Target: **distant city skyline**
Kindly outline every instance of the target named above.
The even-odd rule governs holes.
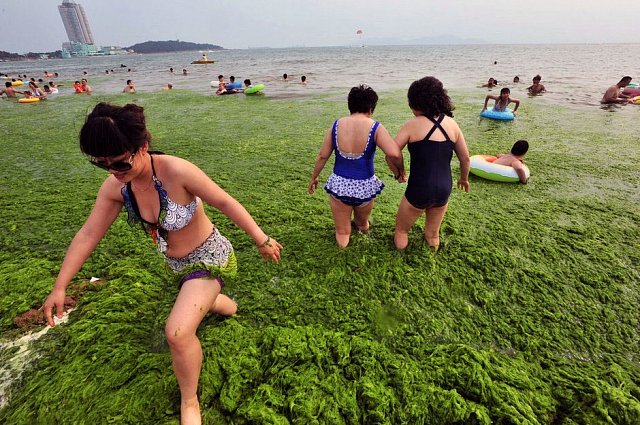
[[[65,29],[68,37],[68,41],[87,44],[95,44],[94,38],[90,28],[89,22],[84,9],[81,4],[77,3],[72,0],[63,0],[62,4],[58,6],[58,9]]]
[[[86,18],[91,24],[89,39],[102,46],[116,45],[124,47],[150,40],[178,40],[219,45],[226,48],[314,46],[331,46],[380,43],[407,44],[415,40],[420,43],[455,43],[480,42],[500,44],[609,43],[640,43],[636,16],[638,8],[638,0],[614,0],[606,4],[595,0],[570,1],[542,0],[484,0],[458,0],[451,2],[428,0],[397,0],[392,4],[382,0],[325,0],[311,4],[294,0],[272,0],[268,2],[253,0],[193,0],[183,3],[164,0],[78,0]],[[0,50],[19,53],[55,51],[74,34],[61,21],[55,9],[62,0],[23,0],[18,3],[0,2]],[[29,12],[27,20],[23,19],[23,12]],[[363,34],[355,34],[359,28]]]

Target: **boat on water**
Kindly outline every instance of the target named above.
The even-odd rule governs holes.
[[[213,60],[209,60],[205,53],[203,54],[201,58],[198,60],[192,61],[191,64],[210,64],[216,62]]]

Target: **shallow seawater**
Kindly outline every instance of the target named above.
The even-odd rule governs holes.
[[[527,88],[536,74],[540,74],[547,91],[542,97],[555,104],[571,105],[579,109],[598,105],[604,91],[625,75],[633,76],[633,70],[640,69],[640,58],[636,55],[626,55],[624,61],[619,60],[621,51],[637,51],[640,46],[636,44],[602,45],[575,44],[571,45],[452,45],[333,47],[276,49],[248,49],[224,50],[208,53],[214,64],[194,65],[189,63],[200,56],[199,52],[181,52],[158,54],[113,56],[2,63],[0,70],[14,75],[26,73],[29,77],[42,78],[43,70],[60,73],[59,81],[66,83],[63,93],[71,94],[71,81],[86,77],[99,94],[120,93],[127,79],[133,79],[140,92],[156,92],[171,82],[176,89],[192,90],[202,94],[214,94],[210,81],[216,81],[220,73],[227,78],[233,74],[238,82],[248,78],[254,83],[266,84],[265,94],[275,98],[306,97],[334,91],[347,93],[349,88],[358,84],[368,84],[377,90],[406,89],[411,82],[428,74],[440,78],[448,89],[476,89],[479,97],[489,92],[497,95],[501,87],[510,87],[513,97],[527,100]],[[499,87],[489,90],[480,87],[491,77],[498,79]],[[307,76],[308,85],[299,84],[301,75]],[[515,75],[520,76],[520,83],[512,83]],[[288,73],[288,81],[283,81],[283,73]],[[182,75],[182,68],[187,69],[187,75]]]

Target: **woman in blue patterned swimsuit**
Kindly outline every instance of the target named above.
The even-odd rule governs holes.
[[[458,125],[453,118],[451,101],[441,82],[433,77],[425,77],[412,83],[408,91],[408,103],[415,117],[403,125],[395,139],[401,150],[407,145],[411,160],[409,177],[405,194],[400,203],[397,215],[394,241],[396,248],[402,250],[408,245],[408,232],[421,215],[425,214],[424,239],[435,252],[439,247],[439,229],[448,206],[448,200],[452,190],[452,178],[450,164],[454,151],[460,163],[460,176],[457,183],[458,187],[466,192],[469,192],[469,177],[470,159],[464,136]]]
[[[172,354],[173,366],[181,392],[181,424],[201,423],[197,389],[202,361],[202,350],[195,332],[207,312],[230,316],[236,312],[237,307],[234,301],[221,293],[223,285],[222,276],[231,276],[235,273],[236,261],[232,246],[210,221],[203,208],[203,201],[218,209],[243,230],[255,241],[262,257],[278,263],[282,246],[263,232],[243,206],[212,181],[201,169],[186,160],[149,151],[150,135],[146,128],[143,108],[130,104],[122,107],[99,103],[89,115],[80,133],[81,151],[90,157],[90,162],[110,173],[99,190],[94,208],[86,221],[71,242],[53,289],[44,305],[44,311],[50,326],[54,326],[53,309],[60,318],[63,313],[66,287],[106,233],[124,206],[128,213],[130,225],[139,225],[152,235],[159,251],[164,255],[180,286],[180,290],[165,327],[166,337]]]
[[[372,88],[364,85],[352,88],[348,96],[348,105],[351,115],[335,121],[324,137],[324,142],[316,159],[314,169],[308,188],[310,194],[314,193],[318,185],[318,177],[331,154],[335,151],[335,162],[333,171],[324,188],[330,196],[330,203],[335,224],[335,238],[340,247],[346,247],[350,239],[352,215],[356,226],[360,231],[367,232],[369,228],[369,217],[374,204],[374,199],[385,186],[374,174],[374,158],[377,145],[386,155],[387,162],[396,179],[403,181],[405,175],[402,154],[384,126],[373,120],[371,116],[377,104],[378,96]]]

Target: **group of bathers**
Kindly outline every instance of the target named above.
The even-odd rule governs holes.
[[[411,160],[410,165],[410,173],[405,196],[411,205],[418,209],[424,209],[434,207],[440,207],[446,205],[452,189],[452,179],[450,165],[453,153],[454,144],[442,126],[443,114],[433,121],[433,126],[424,139],[417,142],[409,143],[408,148]],[[324,187],[328,194],[338,200],[348,205],[356,207],[367,205],[382,191],[384,185],[374,174],[374,161],[376,146],[374,142],[375,133],[379,123],[375,121],[371,128],[364,151],[360,154],[345,154],[340,149],[337,134],[339,121],[335,121],[332,128],[332,141],[335,154],[335,161],[333,173],[328,179]],[[430,138],[437,129],[445,136],[445,141],[435,141]]]

